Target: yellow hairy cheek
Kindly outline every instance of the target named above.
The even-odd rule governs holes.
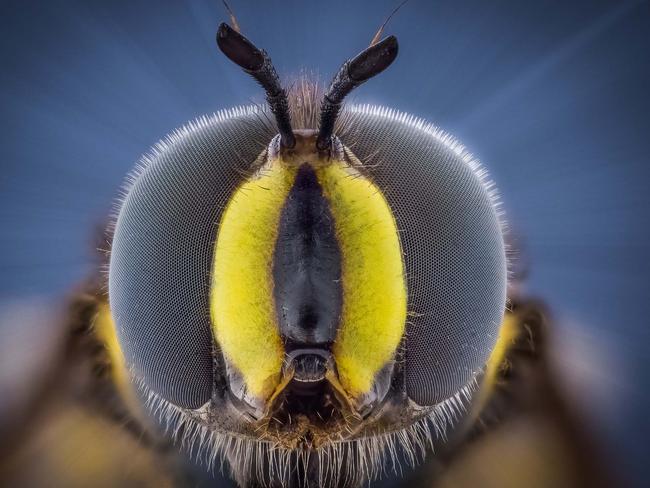
[[[342,385],[354,396],[371,390],[376,373],[392,359],[404,333],[407,309],[407,298],[402,255],[396,223],[391,210],[381,191],[372,183],[341,163],[336,163],[318,170],[319,180],[330,205],[342,258],[342,274],[343,300],[341,322],[333,349]]]
[[[212,278],[211,303],[211,315],[214,335],[225,356],[240,372],[250,393],[261,398],[268,398],[279,380],[283,357],[283,349],[278,329],[273,297],[272,261],[281,209],[295,177],[295,171],[276,165],[264,175],[243,184],[235,193],[225,209],[220,225],[216,245]]]

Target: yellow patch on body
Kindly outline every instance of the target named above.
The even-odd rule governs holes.
[[[340,325],[333,349],[341,383],[352,396],[364,394],[372,388],[376,374],[392,359],[404,333],[407,309],[407,294],[401,248],[395,219],[387,201],[378,187],[341,161],[317,168],[317,175],[333,215],[336,235],[341,250],[343,299]]]
[[[93,322],[93,331],[98,340],[103,344],[108,355],[112,380],[124,402],[129,406],[132,413],[140,412],[140,401],[137,396],[130,379],[130,375],[126,363],[125,358],[118,339],[115,323],[112,317],[108,303],[102,301],[98,306],[96,315]]]
[[[511,312],[506,312],[499,330],[499,334],[495,345],[486,364],[480,391],[476,398],[472,411],[472,417],[476,419],[492,395],[498,383],[500,373],[503,369],[509,367],[506,358],[519,333],[519,317],[515,314]]]
[[[486,382],[492,385],[496,382],[496,378],[499,371],[504,365],[504,361],[507,353],[517,337],[519,332],[517,315],[509,312],[507,312],[504,316],[497,340],[486,365],[485,372],[485,378]]]
[[[284,352],[279,332],[273,296],[272,264],[282,207],[295,178],[296,171],[277,160],[270,167],[266,168],[256,177],[242,184],[232,197],[222,216],[216,244],[212,278],[211,303],[211,315],[214,335],[224,355],[241,374],[250,393],[265,400],[272,393],[280,378]]]

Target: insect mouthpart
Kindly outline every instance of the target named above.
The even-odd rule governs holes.
[[[288,386],[298,392],[303,391],[306,395],[326,379],[326,372],[332,361],[331,352],[321,349],[308,348],[310,349],[298,349],[294,350],[288,355],[287,362],[293,371],[293,378]]]
[[[301,348],[288,352],[283,370],[283,379],[269,401],[267,412],[261,421],[266,436],[286,447],[295,448],[300,446],[313,448],[328,442],[339,439],[357,430],[363,418],[356,410],[353,402],[343,389],[338,379],[333,356],[329,350],[320,348]]]

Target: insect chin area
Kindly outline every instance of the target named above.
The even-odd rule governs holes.
[[[229,398],[220,400],[233,403],[246,420],[241,426],[244,432],[252,430],[257,439],[270,442],[279,448],[290,449],[318,449],[329,443],[349,440],[358,435],[367,425],[376,420],[372,417],[386,398],[392,377],[392,364],[388,365],[367,393],[353,397],[348,393],[338,377],[333,355],[328,351],[318,348],[293,350],[286,355],[280,381],[268,399],[264,400],[245,394],[246,388],[236,388],[242,383],[238,375],[230,376]]]

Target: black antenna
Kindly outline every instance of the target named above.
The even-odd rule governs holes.
[[[330,147],[334,126],[344,98],[355,88],[387,68],[396,58],[398,51],[398,44],[395,36],[390,36],[380,42],[372,45],[351,60],[345,62],[333,79],[323,99],[321,106],[321,114],[317,147],[320,151]]]
[[[295,138],[292,130],[286,91],[281,87],[279,78],[269,56],[264,50],[260,50],[256,47],[245,37],[225,23],[221,23],[218,29],[216,39],[219,48],[227,57],[255,79],[264,89],[266,93],[266,98],[271,110],[275,116],[283,147],[292,148],[295,144]]]

